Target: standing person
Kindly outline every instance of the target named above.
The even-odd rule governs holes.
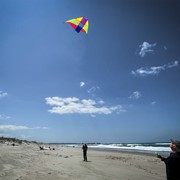
[[[171,140],[171,142],[170,147],[172,151],[168,157],[167,158],[160,156],[162,155],[157,155],[157,157],[161,159],[163,162],[164,160],[164,162],[166,166],[166,170],[167,180],[180,180],[180,141],[175,140]]]
[[[85,143],[82,147],[83,151],[83,155],[84,161],[87,161],[87,150],[88,148],[86,144]]]

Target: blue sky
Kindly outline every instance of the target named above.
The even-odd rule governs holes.
[[[176,0],[145,1],[141,0],[64,0],[0,0],[0,135],[23,139],[47,142],[134,142],[167,141],[171,138],[180,139],[180,64],[180,2]],[[76,32],[64,21],[85,15],[89,21],[89,30],[88,35]]]

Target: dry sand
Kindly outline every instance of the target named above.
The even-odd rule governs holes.
[[[141,154],[116,152],[100,151],[89,148],[88,153],[88,162],[84,162],[82,156],[82,152],[81,148],[66,147],[60,146],[50,146],[56,150],[40,150],[37,144],[23,144],[15,146],[0,143],[0,180],[68,180],[166,180],[165,171],[165,167],[163,163],[157,158],[152,156]]]

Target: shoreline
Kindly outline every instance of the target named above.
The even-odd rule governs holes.
[[[50,179],[55,180],[59,179],[66,180],[110,180],[108,179],[117,180],[121,179],[124,180],[165,180],[165,165],[157,158],[151,155],[148,155],[143,153],[125,152],[102,150],[91,148],[88,149],[88,162],[83,162],[82,152],[81,148],[72,147],[68,147],[64,145],[55,145],[49,144],[54,150],[39,150],[39,144],[29,143],[18,144],[14,146],[0,143],[0,179],[7,180],[15,179],[16,180],[46,180]]]
[[[105,148],[91,147],[92,146],[88,147],[90,151],[91,150],[99,151],[108,152],[114,152],[121,153],[134,154],[138,154],[150,156],[155,157],[158,155],[156,154],[160,154],[165,157],[169,156],[170,152],[169,150],[169,152],[165,151],[161,151],[157,152],[153,151],[149,151],[133,150],[134,149],[130,150],[126,149],[110,148]],[[64,143],[65,144],[61,144],[60,146],[69,147],[77,148],[81,149],[81,146],[69,146]],[[55,144],[53,145],[57,145],[59,144]],[[48,144],[51,145],[53,144]]]
[[[155,155],[160,154],[163,156],[167,157],[170,153],[169,143],[165,143],[159,142],[160,143],[151,142],[147,142],[145,143],[112,143],[114,144],[110,143],[87,143],[88,147],[93,149],[93,148],[97,150],[117,151],[122,152],[128,152],[150,154]],[[63,145],[73,147],[82,147],[82,143],[51,143],[49,144],[56,145]]]

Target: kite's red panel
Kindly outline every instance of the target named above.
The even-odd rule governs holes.
[[[78,26],[70,22],[66,22],[69,24],[74,28],[72,29],[76,29],[77,27]]]
[[[87,32],[83,29],[82,28],[80,32]]]

